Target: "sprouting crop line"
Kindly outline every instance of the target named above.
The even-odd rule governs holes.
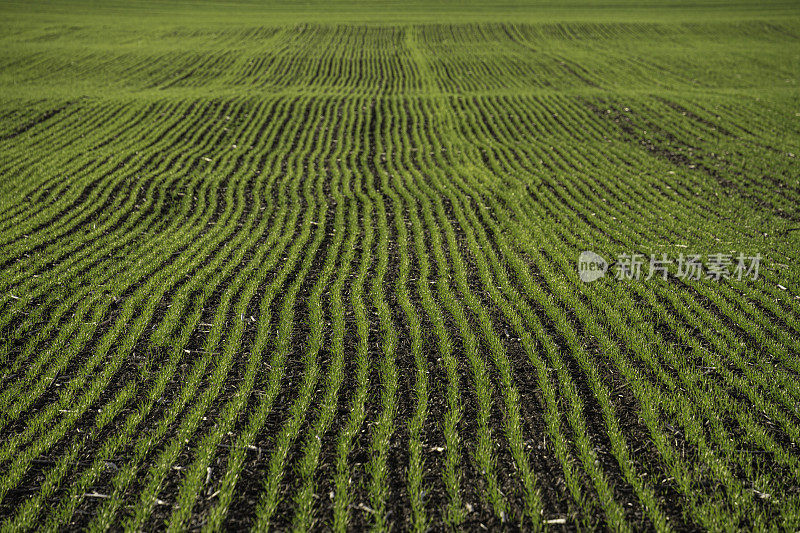
[[[96,323],[95,321],[95,324],[99,322],[99,319]],[[121,293],[120,296],[122,296]],[[29,400],[30,400],[30,399],[29,398]]]
[[[52,284],[52,278],[51,278],[48,280],[51,281]],[[34,282],[36,279],[36,277],[34,277]],[[93,229],[96,229],[96,227],[93,227]],[[80,254],[76,254],[79,256],[80,256]],[[26,294],[24,291],[23,294]],[[146,229],[147,229],[146,225],[145,228]],[[16,302],[14,303],[18,303],[20,302]],[[101,228],[102,230],[102,227]]]
[[[257,449],[253,444],[253,440],[259,429],[263,424],[269,412],[271,399],[264,397],[267,401],[260,402],[257,413],[251,419],[246,432],[241,434],[235,445],[228,461],[228,469],[221,483],[219,502],[215,507],[212,513],[212,519],[206,527],[210,529],[218,529],[227,512],[236,479],[241,470],[243,461],[248,449]],[[262,313],[269,317],[268,307],[271,301],[275,297],[278,286],[272,286],[275,287],[266,294],[270,297],[264,299],[261,304]],[[263,347],[262,335],[256,338],[253,354],[259,354]],[[337,219],[341,220],[342,214],[339,210],[345,207],[337,202]],[[304,508],[305,512],[310,514],[312,510],[306,504]],[[333,380],[340,380],[341,376],[333,376]],[[333,389],[328,389],[330,394],[334,394]],[[309,458],[309,466],[314,460]],[[334,369],[338,364],[333,362]],[[311,519],[307,515],[304,519]],[[321,317],[316,317],[318,322]]]
[[[433,325],[438,350],[445,368],[447,383],[446,401],[447,409],[442,424],[445,442],[446,464],[443,474],[446,490],[449,501],[443,520],[452,527],[460,525],[464,519],[463,505],[460,494],[460,452],[458,427],[462,414],[462,409],[460,400],[458,364],[453,354],[452,344],[440,305],[434,297],[429,285],[436,282],[430,278],[431,267],[421,222],[417,211],[416,200],[409,192],[399,178],[401,169],[395,169],[392,175],[394,185],[400,195],[408,206],[407,210],[411,219],[414,238],[414,248],[419,266],[419,276],[416,286],[422,306]],[[425,389],[425,377],[421,377],[420,392],[420,405],[418,417],[412,420],[415,425],[423,416],[422,408]],[[410,142],[403,149],[403,162],[412,169]],[[403,113],[402,131],[408,131],[407,114]],[[417,482],[413,477],[414,469],[409,470],[409,482]],[[419,461],[412,450],[411,461]],[[412,439],[410,446],[418,446]]]
[[[191,509],[190,501],[186,501],[187,497],[196,498],[196,491],[190,482],[199,483],[205,476],[207,472],[206,468],[194,467],[199,463],[195,463],[187,475],[179,499],[178,507],[183,510],[173,515],[170,525],[173,528],[181,528],[187,516],[186,511]],[[232,358],[236,348],[238,348],[240,336],[243,329],[242,325],[235,329],[229,339],[231,348],[227,348],[223,351],[224,363],[229,366],[228,358]],[[210,453],[209,449],[213,450],[213,446],[208,445],[203,440],[198,451],[200,457],[206,456]],[[247,307],[248,299],[243,298],[237,309],[238,315],[242,316]],[[250,278],[252,288],[244,291],[248,296],[254,292],[260,277]],[[240,278],[243,282],[247,279],[246,272],[241,272]],[[223,382],[225,379],[214,379],[212,383]],[[224,367],[218,366],[216,372],[222,372]],[[319,215],[324,217],[324,207]],[[255,260],[253,264],[258,264],[258,254]],[[244,320],[239,321],[244,324]],[[218,434],[213,437],[218,438]],[[228,371],[227,367],[224,371]]]
[[[395,362],[398,334],[392,314],[387,304],[383,286],[389,263],[389,227],[384,196],[378,191],[376,180],[385,180],[385,176],[377,176],[370,169],[374,168],[382,147],[379,142],[380,131],[377,126],[381,119],[375,100],[368,100],[366,115],[367,132],[369,136],[365,140],[366,150],[362,150],[360,164],[367,170],[365,183],[368,195],[372,197],[376,212],[378,236],[377,247],[377,261],[370,293],[373,305],[378,315],[380,332],[382,340],[381,349],[382,357],[377,366],[381,383],[380,399],[381,411],[373,427],[370,448],[371,459],[367,469],[371,476],[368,488],[375,529],[382,530],[387,527],[385,506],[388,498],[388,473],[387,456],[391,438],[394,431],[394,420],[397,408],[398,370]]]
[[[32,397],[31,399],[29,395],[26,399],[28,402],[32,401]],[[66,361],[65,361],[60,364],[62,365],[66,364]],[[55,371],[52,371],[54,375],[56,371],[57,372],[57,370]],[[98,319],[96,323],[95,321],[95,324],[99,322],[99,320]],[[84,328],[86,328],[86,325],[84,325]],[[63,366],[62,367],[63,369]]]
[[[527,458],[522,449],[518,391],[513,384],[513,379],[510,372],[508,360],[493,328],[488,315],[481,304],[466,284],[466,273],[462,257],[454,252],[458,248],[451,225],[445,220],[439,194],[437,198],[437,213],[445,230],[448,247],[451,252],[457,285],[467,305],[478,321],[485,341],[488,345],[495,367],[499,373],[507,418],[505,431],[513,458],[520,472],[526,496],[526,506],[525,513],[529,519],[533,520],[534,525],[540,525],[541,515],[541,505]],[[452,147],[444,149],[435,149],[433,152],[437,158],[443,151]],[[433,138],[431,144],[434,148],[439,148],[438,139]],[[439,116],[445,115],[440,111]]]
[[[31,214],[26,208],[25,203],[10,201],[14,196],[28,198],[30,202],[39,201],[54,189],[54,185],[59,181],[56,177],[45,174],[38,179],[9,179],[5,185],[11,194],[5,202],[13,205],[4,206],[1,226],[4,233],[14,227],[15,223],[25,220]],[[119,128],[127,122],[115,119],[126,110],[131,114],[137,105],[127,106],[106,106],[85,114],[89,117],[69,122],[68,132],[72,130],[90,130],[89,138],[83,137],[84,142],[97,138],[97,147],[109,135],[118,134],[118,129],[109,131],[99,125],[113,125]],[[33,150],[46,146],[51,149],[68,164],[81,159],[82,152],[76,153],[74,149],[82,138],[77,135],[62,135],[54,139],[48,136],[41,139],[28,139],[26,145]],[[27,154],[9,150],[8,160],[3,162],[2,170],[4,176],[17,178],[24,177],[29,178],[36,177],[35,168],[27,164]]]
[[[417,181],[407,183],[410,192],[420,201],[424,223],[429,234],[439,276],[437,280],[436,287],[444,307],[457,323],[460,335],[463,339],[464,349],[473,380],[473,386],[478,404],[478,440],[474,449],[474,459],[484,479],[487,498],[497,517],[505,520],[508,511],[506,499],[498,485],[491,432],[489,422],[492,400],[492,387],[487,374],[484,359],[479,355],[478,342],[465,318],[463,307],[456,298],[450,285],[451,275],[451,266],[445,255],[440,227],[434,219],[432,201],[419,190],[418,183],[425,183],[414,167],[411,172]],[[419,132],[416,128],[412,134],[415,146],[425,146],[421,141]],[[416,113],[422,113],[418,108]]]
[[[102,186],[97,187],[97,174],[90,174],[88,178],[94,178],[94,183],[83,180],[68,181],[52,192],[58,200],[54,202],[46,202],[47,208],[39,212],[24,224],[20,224],[14,229],[20,234],[26,234],[38,228],[46,227],[41,235],[34,235],[33,239],[29,238],[19,244],[26,252],[33,246],[41,245],[51,235],[60,236],[66,234],[74,225],[76,221],[85,220],[113,197],[108,193],[120,186],[119,182],[130,183],[129,179],[119,180],[106,179],[102,181]],[[124,159],[118,153],[116,157],[90,163],[84,168],[89,169],[106,166],[106,171],[116,168],[124,168],[126,164],[139,163],[146,160],[137,160],[129,153]],[[75,200],[84,196],[92,207],[84,210],[67,209],[67,202]],[[142,135],[149,135],[154,145],[161,138],[151,132],[143,132]],[[114,178],[130,178],[126,173],[120,173]],[[141,139],[134,138],[131,144],[136,145]],[[122,194],[117,200],[127,199]],[[14,252],[13,245],[9,251]],[[61,207],[61,212],[55,213]],[[65,190],[68,185],[69,189]]]
[[[800,245],[799,125],[795,83],[800,21],[789,6],[755,13],[746,3],[692,9],[692,19],[647,3],[626,10],[574,7],[523,13],[513,3],[485,13],[469,2],[403,11],[340,2],[321,13],[313,6],[238,5],[235,11],[212,5],[186,7],[155,1],[140,18],[137,2],[112,15],[104,6],[62,9],[55,25],[48,5],[12,4],[0,40],[0,531],[121,530],[471,530],[476,529],[800,530]],[[650,256],[761,254],[759,279],[645,279]],[[611,263],[603,279],[582,282],[575,260],[589,249]],[[618,254],[642,253],[644,274],[639,280],[615,280]]]
[[[417,531],[425,531],[427,522],[423,483],[424,461],[422,453],[422,432],[428,414],[429,386],[425,359],[422,352],[422,324],[419,313],[411,300],[411,294],[408,287],[411,265],[411,259],[409,253],[409,244],[410,236],[402,215],[406,210],[400,195],[390,186],[388,178],[381,187],[392,200],[397,244],[399,249],[400,260],[396,287],[399,303],[403,310],[406,328],[411,339],[411,350],[416,368],[415,387],[416,405],[415,414],[408,423],[409,441],[408,489],[413,518],[413,528]],[[385,136],[398,146],[402,146],[399,133],[399,121],[393,120],[394,127],[390,129],[388,121],[384,129]],[[390,116],[396,116],[400,113],[395,101],[388,109]],[[390,147],[385,147],[379,144],[378,149],[380,153],[387,153]],[[408,152],[404,150],[406,158]]]
[[[274,219],[273,235],[266,242],[268,243],[273,242],[277,237],[281,235],[280,231],[283,226],[283,220],[287,214],[285,208],[281,210],[281,215]],[[182,401],[177,403],[178,407],[173,413],[171,419],[165,419],[166,421],[161,427],[166,428],[169,421],[179,414],[181,405],[190,398],[191,388],[186,389],[190,394],[182,394],[181,397]],[[214,290],[214,287],[224,279],[223,277],[217,276],[215,282],[209,287],[207,284],[204,288],[205,298],[209,297]],[[201,372],[204,365],[207,365],[210,358],[204,356],[196,368],[195,372]],[[275,261],[277,256],[281,253],[282,247],[276,247],[271,261]],[[142,449],[142,453],[146,453],[147,447],[155,443],[151,438]],[[287,116],[287,114],[292,112],[291,106],[286,106],[282,112],[283,116]],[[272,204],[269,200],[271,199],[269,194],[265,194],[271,212]],[[262,227],[266,224],[269,219],[268,213],[262,221]],[[208,350],[203,350],[202,354],[210,355],[212,352]],[[180,319],[180,312],[177,314],[173,315],[174,319]],[[259,214],[259,209],[252,210],[252,214]],[[282,236],[282,239],[291,238],[291,232],[288,236]],[[188,289],[187,295],[190,295],[192,290],[197,290],[195,289]],[[272,134],[273,138],[278,128],[276,127]],[[159,333],[159,336],[163,338],[166,333]],[[261,176],[266,176],[268,173],[261,172]],[[126,482],[130,482],[131,475]],[[264,206],[265,211],[268,206]],[[197,286],[202,287],[202,283]],[[259,194],[256,198],[260,198]],[[267,262],[268,266],[271,262]],[[265,190],[268,191],[269,187]]]
[[[309,408],[320,372],[317,358],[322,342],[322,312],[319,300],[333,271],[333,266],[344,235],[340,230],[326,252],[326,258],[319,277],[308,298],[309,322],[311,329],[308,351],[303,355],[305,365],[303,379],[289,414],[290,419],[274,439],[274,446],[264,484],[264,491],[257,506],[255,529],[263,529],[268,526],[279,503],[278,492],[282,479],[289,448],[297,435]],[[307,249],[303,251],[305,255],[293,282],[287,291],[281,309],[275,349],[273,360],[282,371],[290,349],[289,341],[293,322],[295,299],[325,236],[329,204],[322,193],[322,182],[326,175],[315,163],[325,148],[329,148],[332,143],[328,142],[334,130],[330,122],[325,121],[318,128],[327,132],[305,161],[313,162],[302,166],[302,171],[309,174],[304,180],[304,194],[311,205],[317,204],[319,208],[313,240]],[[319,115],[329,121],[336,114],[337,104],[332,99]],[[314,187],[315,197],[311,192],[311,176],[316,174],[318,178]],[[279,390],[279,381],[270,390]],[[341,205],[337,204],[337,209],[341,209]],[[335,181],[331,186],[336,187]]]
[[[142,154],[140,150],[136,158],[139,167],[134,166],[131,170],[131,174],[125,175],[127,183],[129,187],[138,185],[142,185],[147,182],[143,181],[141,175],[152,171],[146,167],[152,161],[152,157],[147,157],[137,158]],[[92,230],[101,235],[107,227],[113,227],[108,224],[105,219],[102,220],[103,224],[98,224],[98,220],[94,219],[92,225]],[[162,135],[156,138],[160,140],[165,140],[169,141],[171,137],[175,143],[177,140],[174,134],[165,138],[163,136],[163,132],[180,133],[180,130],[170,132],[172,125],[168,122],[164,124],[164,129],[161,131]],[[63,246],[64,242],[62,242],[62,247],[58,252],[66,254],[76,249],[76,246],[68,247],[65,251]],[[80,242],[80,235],[76,235],[75,229],[69,232],[70,237],[74,240]],[[127,213],[128,212],[124,211],[118,214],[115,219]],[[162,163],[159,167],[159,170],[163,170],[166,166]],[[168,106],[165,110],[162,106],[162,110],[166,112],[170,110]],[[133,154],[128,155],[128,159],[133,159]],[[126,195],[118,195],[127,200]],[[46,244],[38,244],[37,247],[42,247]],[[163,150],[165,146],[161,146],[157,148]],[[124,149],[127,147],[116,147],[119,149]],[[136,195],[132,195],[131,199],[136,198]],[[147,113],[144,118],[150,118]],[[169,159],[164,163],[169,164]],[[26,244],[32,244],[28,242],[26,238]],[[51,256],[53,254],[48,253],[47,256]],[[57,256],[51,259],[56,259],[59,257]],[[192,130],[184,130],[184,132],[190,131]],[[30,251],[29,247],[26,251]],[[173,112],[177,110],[172,109]],[[141,207],[138,204],[137,207]],[[63,241],[66,239],[60,239]]]
[[[361,251],[355,277],[350,286],[349,307],[353,314],[356,328],[355,369],[354,383],[356,387],[348,403],[346,420],[336,439],[335,470],[333,477],[333,490],[334,496],[331,526],[335,531],[346,531],[350,520],[354,497],[352,490],[352,477],[353,467],[349,462],[350,455],[353,450],[353,444],[359,433],[366,417],[366,403],[371,381],[369,372],[372,366],[369,357],[369,324],[364,303],[364,288],[373,255],[374,233],[372,225],[373,207],[370,198],[364,194],[361,173],[354,172],[352,178],[352,188],[350,192],[360,206],[359,215],[361,223],[357,233],[361,238]],[[361,150],[365,138],[361,135],[353,135],[352,144],[348,144],[350,150],[342,160],[349,168],[356,168],[358,154]],[[365,107],[366,101],[361,98],[355,100],[355,119],[353,127],[356,132],[361,132],[364,128],[364,114],[357,112]]]
[[[190,387],[186,388],[188,398],[193,394],[193,390],[200,385],[200,377],[204,369],[212,360],[222,333],[222,328],[226,321],[224,312],[225,304],[214,319],[214,327],[204,346],[202,363],[198,368],[197,372],[198,380],[189,383]],[[165,473],[165,468],[160,470],[151,470],[151,476],[142,496],[142,503],[146,506],[139,509],[138,513],[127,522],[130,524],[141,524],[147,517],[155,502],[155,493],[158,489]],[[180,429],[187,437],[192,434],[203,415],[209,404],[219,393],[219,387],[212,387],[204,392],[188,418],[184,422]],[[229,372],[233,350],[234,343],[223,351],[224,360],[217,362],[214,372],[221,374]],[[163,455],[168,466],[177,456],[178,450],[173,449],[166,452],[170,455]],[[239,279],[244,280],[248,276],[246,271],[239,274]],[[277,247],[273,256],[278,257],[281,251],[281,247]],[[232,315],[238,316],[240,323],[244,321],[241,313]],[[279,235],[284,241],[292,235]],[[251,264],[257,265],[258,261]],[[239,260],[243,254],[242,250]],[[228,268],[232,268],[231,264]]]
[[[215,276],[215,277],[210,286],[206,285],[205,290],[205,296],[208,297],[213,290],[214,286],[216,286],[220,281],[224,279],[224,275],[223,277],[221,272]],[[208,355],[212,353],[210,350],[203,350],[202,352],[206,355],[201,359],[203,365],[207,365],[209,361]],[[276,239],[278,234],[277,233],[270,236],[266,242],[268,245]],[[264,227],[266,218],[261,222],[260,232],[255,234],[260,234]],[[261,210],[257,208],[252,211],[253,214],[258,214]],[[196,291],[199,286],[194,289],[189,290],[188,295],[192,295],[192,291]],[[155,441],[151,438],[148,444],[154,444]],[[188,396],[185,395],[181,398],[188,399]],[[278,223],[277,229],[279,230],[281,226]],[[175,415],[180,411],[174,411]],[[185,351],[182,348],[180,351],[181,352]],[[277,249],[278,254],[280,251],[280,249]],[[241,318],[238,322],[242,322]],[[178,401],[178,405],[182,404]],[[141,449],[143,450],[147,448],[146,447]],[[273,251],[273,256],[275,253]],[[195,368],[200,368],[199,366]],[[227,271],[230,273],[230,270]],[[164,335],[163,333],[160,335]],[[266,210],[266,205],[265,208]]]
[[[112,268],[110,274],[114,275],[119,273],[115,270],[117,269]],[[28,375],[31,375],[31,370],[38,368],[35,366],[28,370]],[[85,298],[85,293],[83,294],[79,293],[80,296]],[[67,309],[69,308],[62,305],[61,309]],[[34,347],[29,345],[28,351]],[[104,281],[106,278],[104,277],[99,278]],[[60,314],[55,315],[56,318],[60,316]],[[50,286],[49,289],[52,290],[53,286]],[[79,299],[73,301],[80,301],[80,297]],[[146,229],[147,227],[145,224],[144,228]],[[110,294],[107,298],[111,298]],[[51,325],[55,323],[51,321]],[[95,274],[96,276],[99,274]],[[134,235],[135,237],[135,232]]]

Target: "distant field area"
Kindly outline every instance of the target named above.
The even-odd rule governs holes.
[[[800,7],[794,2],[366,2],[59,1],[0,3],[0,530],[447,530],[800,530]]]

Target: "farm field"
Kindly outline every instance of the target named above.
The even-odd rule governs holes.
[[[49,0],[38,2],[0,1],[0,531],[125,530],[520,530],[800,531],[800,7],[795,2],[473,2],[254,2]],[[602,278],[587,282],[578,257],[587,250],[606,261]]]

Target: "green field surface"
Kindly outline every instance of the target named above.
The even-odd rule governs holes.
[[[800,517],[800,6],[797,2],[577,1],[561,2],[391,1],[0,1],[0,531],[456,530],[799,531]],[[610,263],[605,277],[584,282],[577,258],[588,250]],[[641,278],[619,279],[627,253],[644,257]],[[679,258],[701,257],[701,276],[681,276]],[[760,258],[759,270],[736,276],[739,256]],[[670,259],[667,275],[647,276],[652,258]],[[712,275],[715,253],[731,260],[723,277]]]

